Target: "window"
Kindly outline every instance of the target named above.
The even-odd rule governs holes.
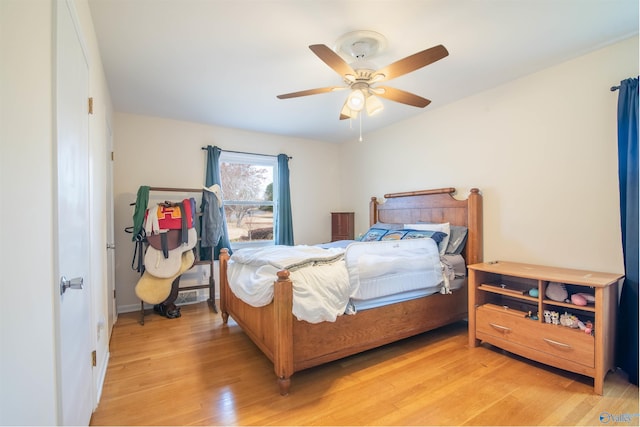
[[[232,248],[270,244],[274,244],[274,220],[276,216],[277,196],[277,157],[271,156],[230,152],[225,151],[220,154],[220,163],[221,185],[224,201],[224,207],[229,237]]]

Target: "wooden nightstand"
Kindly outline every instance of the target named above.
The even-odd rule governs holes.
[[[344,240],[354,240],[354,212],[331,212],[332,219],[331,226],[331,241]]]
[[[482,263],[469,266],[469,306],[468,310],[469,328],[469,346],[474,347],[484,341],[508,351],[539,362],[594,378],[594,392],[602,396],[604,379],[608,371],[614,369],[614,346],[618,291],[617,283],[623,275],[499,261],[494,263]],[[584,293],[592,296],[595,301],[584,306],[550,299],[544,294],[551,281],[564,284],[569,294]],[[593,333],[586,333],[580,329],[545,322],[544,311],[574,315],[584,323],[591,322],[593,326]],[[537,289],[537,295],[531,296],[529,290]],[[530,313],[538,318],[529,317]]]

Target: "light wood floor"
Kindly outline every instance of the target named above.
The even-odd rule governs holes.
[[[279,396],[272,364],[232,321],[223,327],[220,315],[210,311],[205,303],[182,307],[182,318],[167,319],[154,314],[147,315],[144,327],[138,324],[138,313],[121,314],[113,331],[110,349],[111,357],[100,403],[90,425],[489,425],[639,425],[638,388],[628,383],[620,373],[609,373],[605,381],[604,396],[593,395],[591,379],[535,363],[488,346],[468,349],[466,323],[460,323],[293,375],[290,396]]]

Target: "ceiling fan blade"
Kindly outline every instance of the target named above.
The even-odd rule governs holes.
[[[313,95],[345,89],[345,87],[335,86],[337,87],[329,87],[313,89],[305,90],[286,94],[278,95],[277,96],[278,99],[285,99],[306,96]]]
[[[445,57],[449,54],[446,48],[442,45],[438,45],[409,56],[395,62],[377,71],[373,74],[373,78],[377,81],[383,81],[395,78],[416,70],[439,60]]]
[[[384,86],[379,86],[375,89],[383,89],[383,92],[376,92],[377,95],[386,99],[397,102],[421,108],[425,107],[432,102],[427,99],[408,92],[402,90]]]
[[[350,76],[355,79],[356,74],[352,67],[330,48],[322,44],[315,45],[310,45],[309,48],[324,62],[335,71],[343,77]]]

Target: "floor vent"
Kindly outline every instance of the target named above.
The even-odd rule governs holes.
[[[189,290],[187,291],[182,291],[178,293],[178,296],[175,302],[176,306],[177,305],[191,304],[199,302],[198,294],[197,290]]]

